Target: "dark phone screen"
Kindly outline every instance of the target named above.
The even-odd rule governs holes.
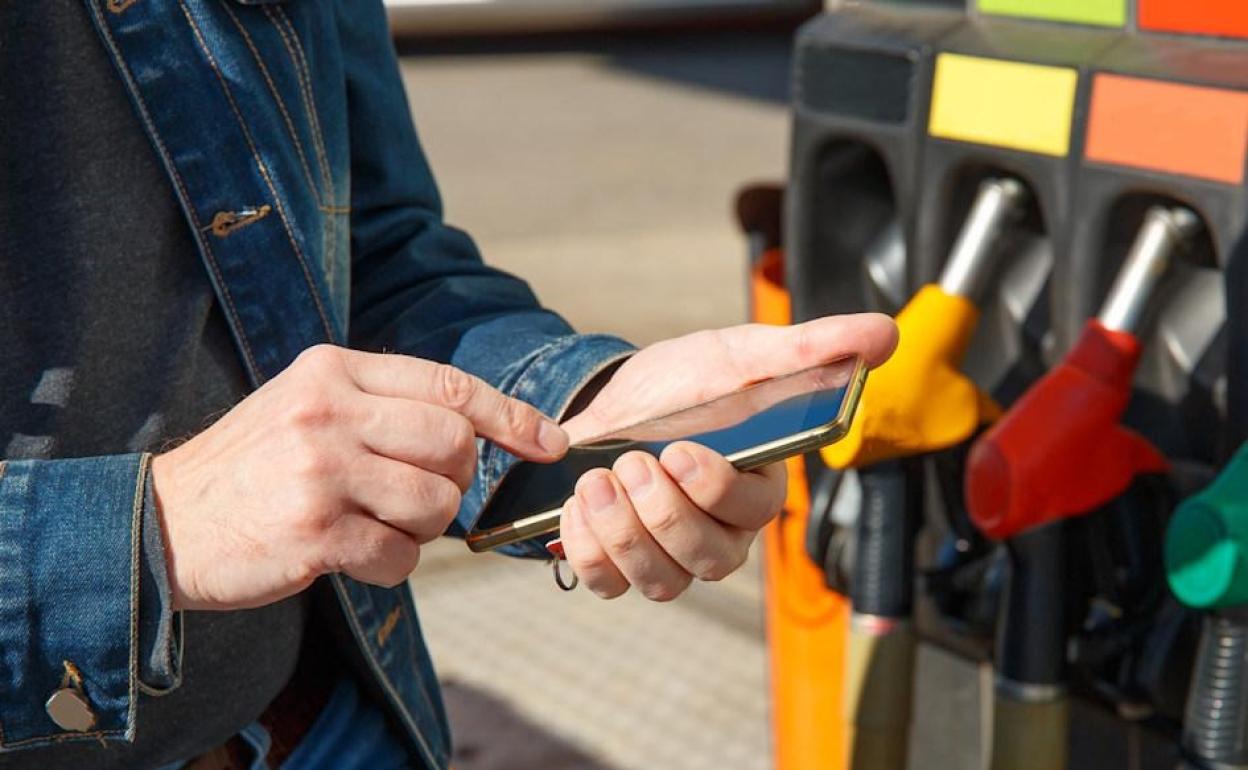
[[[850,359],[763,381],[701,404],[632,425],[570,449],[564,459],[552,464],[522,462],[515,465],[485,506],[473,529],[479,531],[491,529],[531,515],[560,508],[572,493],[578,478],[595,467],[610,467],[617,458],[630,451],[641,450],[658,456],[667,445],[681,439],[697,442],[728,456],[830,424],[839,417],[858,360]]]

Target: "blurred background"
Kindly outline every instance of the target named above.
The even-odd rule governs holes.
[[[580,331],[616,333],[640,344],[706,327],[740,323],[746,319],[745,243],[731,213],[735,191],[750,181],[783,179],[786,167],[791,30],[813,9],[807,2],[628,2],[614,1],[390,2],[407,91],[419,132],[442,189],[449,221],[473,234],[489,262],[529,280],[545,304],[562,312]],[[697,585],[673,604],[652,604],[633,594],[607,603],[585,591],[559,592],[546,565],[469,553],[461,542],[447,540],[427,550],[412,581],[433,655],[443,677],[456,740],[456,770],[770,768],[762,594],[757,560],[721,584]]]

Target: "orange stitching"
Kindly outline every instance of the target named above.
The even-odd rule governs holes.
[[[300,93],[306,115],[311,125],[312,140],[331,204],[337,204],[337,198],[320,123],[311,82],[310,71],[297,32],[289,18],[281,7],[271,11],[269,6],[264,6],[265,13],[279,34],[291,60],[300,88]],[[325,220],[327,227],[327,242],[322,258],[326,271],[326,279],[332,290],[333,272],[329,265],[336,251],[337,221],[332,217]],[[278,15],[291,33],[289,39],[277,20]]]
[[[77,732],[63,732],[33,737],[14,742],[0,743],[6,749],[19,747],[41,742],[62,743],[85,738],[97,738],[102,740],[108,737],[124,736],[124,730],[103,730],[101,731]]]
[[[397,625],[402,613],[402,606],[401,604],[389,613],[379,630],[377,635],[379,647],[384,647],[389,637],[392,633]]]
[[[373,673],[389,697],[392,704],[409,727],[413,736],[423,751],[427,762],[431,766],[436,766],[433,753],[429,747],[423,734],[393,684],[383,671],[371,648],[366,642],[366,637],[359,623],[358,613],[347,591],[341,575],[332,573],[331,581],[340,600],[346,605],[343,612],[357,639],[361,640],[360,649]]]
[[[323,174],[328,185],[331,203],[337,203],[328,157],[323,144],[323,135],[315,102],[315,95],[312,88],[309,68],[297,33],[288,17],[280,7],[272,10],[267,4],[264,9],[271,22],[277,30],[291,58],[301,90],[301,96],[307,116],[313,128],[312,134],[313,142]],[[274,19],[274,14],[280,15],[290,32],[290,40]]]
[[[106,4],[109,11],[115,14],[120,14],[136,3],[138,0],[108,0]]]
[[[314,281],[303,254],[297,243],[282,204],[267,168],[260,156],[254,141],[228,85],[203,37],[198,25],[183,0],[179,0],[179,5],[192,30],[195,38],[218,79],[261,174],[272,195],[289,240],[299,262],[315,306],[327,337],[332,342],[335,338],[331,325],[326,314]]]
[[[233,321],[233,328],[241,346],[244,361],[257,384],[262,383],[265,378],[260,370],[230,293],[221,273],[214,254],[207,241],[198,235],[201,228],[190,201],[190,197],[184,182],[165,145],[151,120],[150,112],[142,95],[135,84],[132,73],[118,50],[111,31],[93,4],[93,14],[97,20],[97,25],[127,85],[139,108],[140,115],[149,136],[156,145],[163,162],[172,177],[179,192],[184,211],[190,220],[196,233],[196,240],[207,257],[206,261],[224,300],[225,310]]]
[[[139,604],[140,536],[143,506],[145,501],[146,481],[152,455],[144,452],[140,457],[132,506],[131,536],[130,635],[128,682],[128,704],[126,728],[127,733],[134,729],[138,697],[138,653],[139,641],[138,626]]]
[[[302,143],[299,137],[292,120],[263,60],[246,28],[225,0],[221,0],[221,4],[241,34],[244,41],[250,50],[265,81],[279,109],[296,148],[297,155],[315,199],[320,203],[320,192],[315,183],[303,149]]]

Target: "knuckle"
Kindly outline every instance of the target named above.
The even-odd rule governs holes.
[[[629,527],[614,530],[601,538],[602,545],[607,552],[621,558],[626,558],[642,550],[644,546],[644,537],[636,529]]]
[[[453,415],[451,419],[447,420],[446,433],[444,446],[448,454],[454,458],[458,458],[471,455],[475,459],[476,449],[476,437],[474,428],[468,420],[458,415]]]
[[[639,514],[648,530],[660,541],[677,533],[688,520],[683,511],[679,506],[672,504],[665,504],[639,510]]]
[[[448,364],[436,364],[433,374],[436,391],[440,400],[447,406],[458,411],[467,406],[473,398],[477,389],[476,380],[464,372]]]
[[[325,571],[314,562],[311,559],[297,562],[289,567],[286,572],[286,579],[289,584],[296,586],[305,586],[309,585]]]
[[[387,570],[388,574],[383,576],[383,585],[390,588],[397,587],[406,581],[417,568],[419,560],[419,548],[414,548],[395,561],[393,569]]]
[[[536,411],[527,405],[515,400],[509,400],[504,415],[506,426],[511,434],[521,436],[536,435],[539,419]]]
[[[294,507],[293,519],[290,523],[292,532],[296,539],[314,542],[324,540],[333,528],[337,518],[335,507],[327,503],[323,496],[307,489],[294,493],[292,500]]]
[[[421,521],[420,531],[418,537],[423,541],[432,539],[441,535],[457,514],[461,500],[461,493],[455,483],[443,477],[421,472],[413,482],[412,495],[418,506],[417,514]]]
[[[314,385],[300,390],[291,401],[287,416],[290,425],[301,430],[319,428],[333,421],[336,413],[336,407],[333,399],[321,387]]]
[[[303,350],[297,357],[295,363],[302,369],[322,370],[339,366],[342,361],[342,351],[339,347],[326,343],[321,343]]]
[[[462,495],[458,487],[451,481],[442,477],[436,477],[436,482],[432,505],[434,510],[439,513],[444,521],[444,525],[453,520],[459,509],[461,503]]]
[[[694,565],[693,574],[700,580],[706,582],[717,582],[721,581],[736,571],[744,562],[744,557],[733,556],[725,558],[706,559]]]
[[[596,576],[603,574],[613,567],[613,563],[604,551],[595,549],[590,553],[583,553],[578,549],[568,549],[567,554],[568,560],[574,571],[587,577],[587,581],[594,581]]]

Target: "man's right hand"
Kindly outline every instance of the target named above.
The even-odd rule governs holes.
[[[322,574],[340,572],[367,583],[395,585],[403,581],[418,563],[420,545],[441,535],[457,513],[462,492],[470,485],[477,462],[475,436],[490,439],[522,458],[550,462],[563,455],[569,442],[565,433],[531,406],[503,395],[480,380],[449,366],[397,354],[372,354],[324,345],[307,350],[287,369],[253,393],[204,432],[152,462],[152,481],[163,524],[174,604],[176,609],[231,609],[261,606],[297,593]]]

